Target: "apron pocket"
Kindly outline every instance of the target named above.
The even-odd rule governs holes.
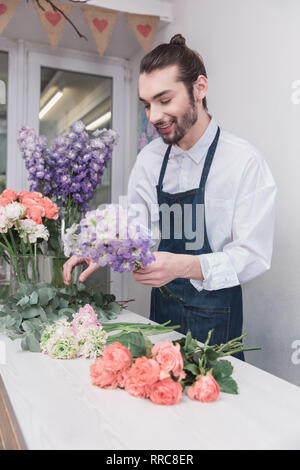
[[[230,307],[219,308],[184,306],[183,319],[183,329],[185,335],[189,329],[193,337],[203,343],[206,341],[209,332],[212,328],[214,330],[209,345],[224,343],[228,341],[230,329]]]

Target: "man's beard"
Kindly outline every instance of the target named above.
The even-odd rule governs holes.
[[[195,103],[196,102],[191,102],[189,107],[183,115],[179,124],[177,118],[172,118],[172,121],[174,121],[174,135],[169,137],[161,134],[162,139],[166,144],[171,145],[177,144],[186,134],[190,129],[197,121],[198,117],[197,109]]]

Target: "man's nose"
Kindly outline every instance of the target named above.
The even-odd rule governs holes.
[[[150,107],[149,116],[149,120],[154,126],[163,120],[163,114],[161,111],[160,107],[153,105]]]

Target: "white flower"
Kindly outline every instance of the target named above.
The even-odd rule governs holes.
[[[6,233],[13,225],[12,221],[9,220],[5,214],[5,208],[0,206],[0,233]]]
[[[30,219],[19,220],[19,231],[20,237],[27,241],[27,235],[30,243],[35,243],[39,237],[47,241],[49,237],[49,233],[47,228],[42,224],[38,224],[34,221]]]
[[[93,324],[86,328],[82,328],[77,334],[77,338],[79,342],[80,349],[78,355],[85,358],[90,358],[94,359],[97,357],[102,355],[107,339],[107,333],[103,330],[101,326]]]
[[[10,221],[14,222],[20,219],[24,214],[26,210],[26,207],[23,205],[17,202],[12,202],[5,207],[5,212],[4,212],[6,216]]]

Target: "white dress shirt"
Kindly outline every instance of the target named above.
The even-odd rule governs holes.
[[[270,269],[273,245],[274,219],[274,205],[276,193],[276,186],[268,165],[257,149],[246,141],[222,130],[205,187],[205,216],[208,239],[213,253],[198,255],[203,273],[204,281],[190,280],[197,290],[215,290],[230,287],[247,282]],[[163,160],[167,146],[160,137],[145,146],[139,154],[130,176],[128,190],[129,214],[138,205],[142,205],[145,209],[139,216],[138,223],[150,229],[154,245],[158,232],[159,216],[156,189]],[[171,193],[182,192],[199,187],[200,180],[207,151],[215,136],[218,125],[212,117],[205,132],[192,148],[185,151],[175,144],[172,147],[163,182],[163,191]]]

